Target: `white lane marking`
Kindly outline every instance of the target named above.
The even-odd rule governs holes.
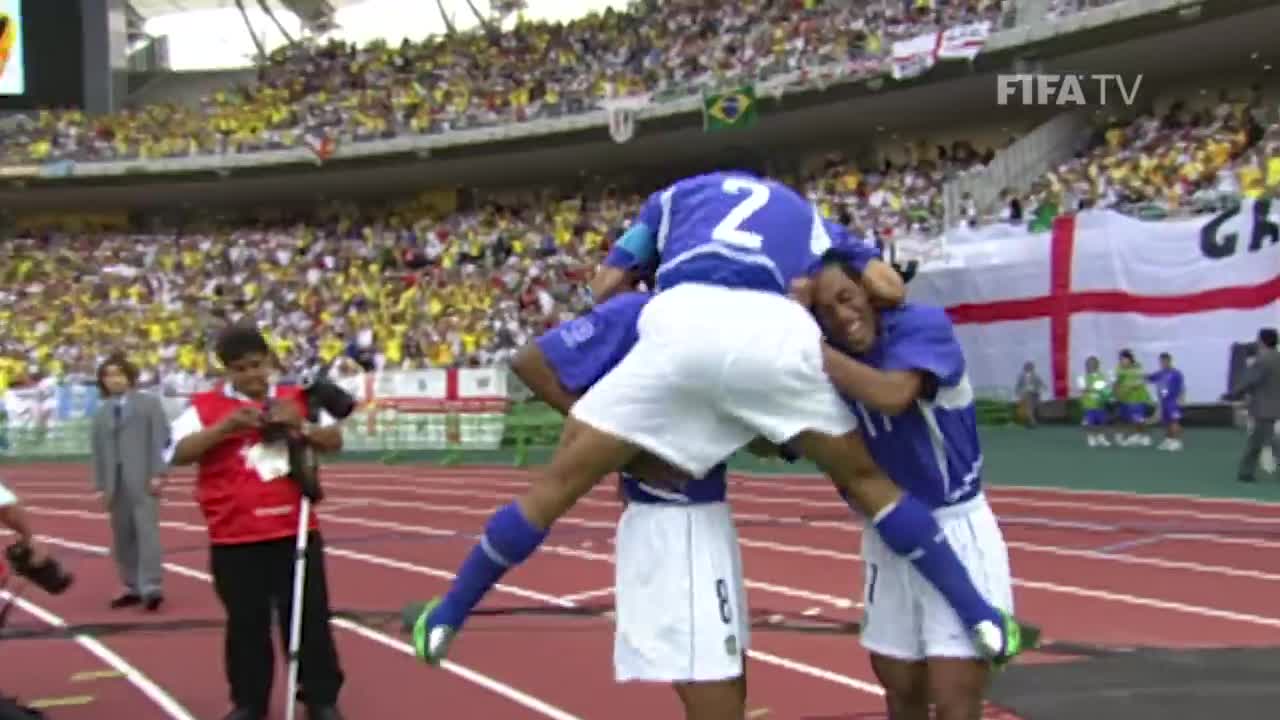
[[[176,720],[197,720],[194,716],[167,692],[121,656],[96,639],[90,636],[77,634],[72,637],[74,641],[122,675],[152,702],[163,710],[169,718]],[[48,625],[58,628],[64,628],[68,625],[63,618],[40,606],[21,597],[13,597],[8,591],[0,592],[0,597],[11,598],[17,607]]]
[[[581,719],[536,697],[468,667],[447,661],[439,666],[448,672],[553,720],[577,720]],[[411,656],[415,655],[412,646],[388,635],[336,617],[331,621],[334,625]],[[105,547],[72,541],[66,541],[58,537],[40,536],[44,542],[105,556],[109,551]],[[165,562],[165,568],[185,576],[211,583],[213,578],[208,574],[185,566]],[[184,530],[204,532],[204,528],[183,523],[173,523]],[[91,513],[81,513],[87,519],[97,519],[103,515]],[[196,720],[192,715],[171,715],[182,720]],[[364,554],[347,551],[340,551],[345,556],[359,556]],[[383,558],[378,559],[386,564],[400,565],[400,563]],[[451,578],[451,574],[435,571]],[[334,553],[334,548],[325,550]],[[27,508],[34,512],[36,508]],[[424,571],[429,568],[419,568]]]

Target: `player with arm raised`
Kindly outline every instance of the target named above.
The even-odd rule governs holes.
[[[743,655],[748,645],[750,628],[737,534],[726,498],[726,467],[722,462],[702,478],[674,485],[667,481],[680,471],[654,467],[652,472],[622,473],[621,486],[627,504],[616,529],[614,594],[616,611],[614,658],[615,680],[672,683],[683,704],[687,720],[741,720],[745,711],[746,688]],[[567,416],[577,398],[620,362],[637,340],[636,322],[650,295],[632,292],[614,296],[583,316],[551,329],[521,350],[512,361],[512,369],[536,396]]]
[[[857,360],[832,373],[833,381],[862,421],[861,430],[874,459],[896,484],[928,506],[983,595],[1005,612],[1012,612],[1013,598],[1007,546],[981,486],[982,453],[978,435],[973,391],[967,377],[965,358],[950,321],[942,308],[910,304],[877,312],[853,274],[840,263],[830,263],[812,280],[813,307],[828,340]],[[885,689],[890,719],[898,720],[980,720],[989,670],[961,620],[948,608],[946,600],[874,529],[863,532],[865,574],[863,644],[871,653],[873,668]]]
[[[873,248],[844,238],[834,246],[826,222],[808,201],[784,185],[743,173],[714,173],[681,180],[651,197],[621,243],[636,263],[655,267],[658,292],[639,316],[637,343],[622,361],[574,403],[561,445],[524,494],[494,514],[444,598],[427,604],[413,623],[416,651],[426,662],[438,662],[477,603],[509,568],[526,560],[542,542],[552,524],[601,479],[647,451],[697,478],[760,435],[812,459],[873,523],[896,553],[907,557],[946,597],[987,658],[1002,662],[1025,650],[1021,624],[982,597],[925,504],[903,492],[875,465],[857,431],[857,422],[826,376],[851,360],[822,343],[820,327],[806,308],[787,297],[792,281],[810,276],[829,253],[864,271],[875,255]]]

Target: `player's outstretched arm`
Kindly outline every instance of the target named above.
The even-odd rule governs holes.
[[[897,415],[907,410],[921,394],[926,377],[918,371],[883,371],[860,362],[824,342],[823,347],[824,370],[841,394],[858,401],[886,415]]]
[[[645,202],[633,223],[614,244],[601,267],[588,285],[594,302],[598,305],[625,291],[634,289],[637,283],[657,268],[659,255],[658,238],[668,213],[664,208],[670,207],[673,187],[652,195]]]

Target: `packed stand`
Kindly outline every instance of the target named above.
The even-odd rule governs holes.
[[[957,175],[987,165],[994,155],[996,148],[976,149],[970,142],[958,141],[950,145],[933,147],[923,144],[909,148],[910,158],[900,162],[886,160],[880,168],[862,169],[838,155],[828,156],[809,178],[784,178],[808,190],[808,194],[826,216],[837,219],[860,235],[885,246],[906,238],[923,240],[935,238],[944,231],[943,184]]]
[[[184,229],[183,233],[65,232],[30,233],[0,245],[0,324],[16,330],[0,339],[0,390],[31,372],[53,376],[89,372],[113,347],[128,350],[144,370],[182,383],[211,373],[207,342],[211,329],[250,314],[275,333],[272,339],[288,367],[349,356],[367,367],[480,366],[503,360],[538,332],[579,312],[587,301],[581,290],[611,242],[637,213],[645,192],[609,191],[589,198],[549,199],[532,194],[505,198],[478,209],[448,212],[425,200],[377,209],[340,208],[302,219],[275,217],[231,230],[218,223]],[[941,224],[939,182],[944,173],[985,160],[968,143],[958,143],[948,148],[920,149],[917,161],[862,170],[833,154],[800,176],[783,178],[805,189],[826,215],[885,245],[907,235],[931,236]]]
[[[1224,90],[1212,104],[1195,108],[1184,102],[1174,102],[1166,111],[1145,113],[1128,122],[1112,121],[1099,128],[1088,149],[1046,175],[1024,194],[1005,192],[996,217],[984,219],[1042,226],[1059,212],[1090,208],[1109,208],[1151,219],[1214,211],[1241,198],[1275,197],[1280,190],[1280,121],[1264,105],[1260,90],[1256,87],[1237,98]]]
[[[882,73],[891,42],[945,26],[985,19],[1001,22],[1001,0],[888,3],[852,0],[641,0],[624,12],[607,11],[564,24],[521,22],[511,31],[490,36],[480,31],[433,37],[396,46],[375,43],[361,49],[340,42],[280,49],[261,67],[256,85],[217,92],[197,110],[161,104],[92,119],[79,112],[44,112],[0,139],[0,162],[14,163],[180,157],[365,141],[407,134],[427,134],[572,114],[594,109],[604,98],[649,93],[657,100],[745,79],[761,80],[810,68],[837,66],[841,75],[867,76]]]
[[[349,208],[295,224],[278,219],[231,231],[190,229],[181,234],[54,234],[16,239],[0,245],[0,325],[11,329],[0,341],[0,389],[39,377],[92,374],[94,367],[113,348],[128,351],[149,379],[160,376],[180,387],[212,374],[208,340],[217,326],[251,317],[270,330],[273,345],[288,370],[347,356],[369,369],[490,364],[502,360],[535,334],[585,308],[584,283],[601,259],[606,244],[632,216],[640,198],[607,196],[590,204],[574,199],[510,208],[499,206],[442,215],[421,207],[403,206],[375,215]]]

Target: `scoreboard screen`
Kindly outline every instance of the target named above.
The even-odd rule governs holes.
[[[20,96],[26,93],[26,76],[22,5],[24,0],[0,0],[0,96]]]
[[[33,110],[37,109],[83,107],[85,94],[84,43],[81,0],[0,0],[0,110]]]

